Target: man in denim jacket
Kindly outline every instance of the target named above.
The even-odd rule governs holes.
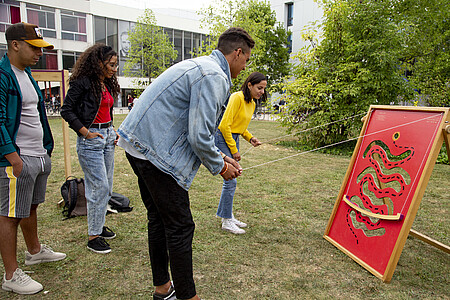
[[[235,78],[244,69],[249,59],[254,42],[247,32],[240,28],[230,28],[219,37],[218,46],[211,55],[183,61],[171,67],[158,77],[143,93],[118,130],[121,137],[118,144],[126,150],[128,159],[137,176],[142,199],[148,211],[148,228],[149,248],[155,291],[152,299],[175,299],[175,287],[177,299],[198,299],[193,278],[192,261],[192,241],[195,227],[189,207],[188,190],[201,163],[214,175],[220,174],[226,180],[238,177],[242,170],[237,162],[228,157],[223,157],[214,144],[214,135],[230,94],[231,78]],[[169,260],[174,286],[172,286],[168,270]]]

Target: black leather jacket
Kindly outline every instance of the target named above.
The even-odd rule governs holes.
[[[100,106],[101,99],[96,99],[91,88],[91,83],[88,77],[83,77],[70,83],[70,87],[63,104],[61,111],[62,118],[68,122],[70,128],[71,128],[80,136],[79,130],[84,126],[89,129],[96,117]],[[113,108],[112,106],[110,111],[111,117],[113,120]],[[111,91],[110,87],[106,85],[107,89]]]

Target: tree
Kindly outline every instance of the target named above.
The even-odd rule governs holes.
[[[397,17],[403,22],[408,25],[405,29],[408,37],[408,43],[406,59],[409,65],[410,71],[410,79],[414,87],[419,90],[430,106],[450,106],[450,13],[448,0],[417,0],[415,1],[403,1],[399,4]]]
[[[301,142],[316,147],[342,141],[357,135],[362,123],[357,121],[332,122],[366,112],[370,104],[396,104],[402,101],[417,101],[418,94],[414,90],[422,89],[422,94],[428,86],[427,95],[438,93],[439,89],[449,91],[448,60],[448,35],[449,25],[448,10],[442,1],[432,0],[435,9],[431,10],[424,6],[425,0],[416,1],[380,0],[322,0],[321,5],[324,12],[324,18],[321,25],[322,35],[319,43],[319,37],[311,34],[304,34],[306,38],[314,42],[314,47],[305,48],[297,55],[298,61],[294,71],[294,80],[284,82],[281,86],[288,100],[287,108],[282,117],[282,124],[291,129],[301,129],[329,123],[324,129],[309,132],[301,138]],[[433,59],[446,63],[429,73]],[[435,21],[436,16],[447,15],[440,21]],[[434,76],[428,83],[422,79]],[[436,28],[439,33],[433,32],[437,23],[442,24]],[[438,6],[446,13],[438,12]],[[435,41],[423,40],[434,37]]]
[[[218,38],[223,31],[230,27],[240,27],[246,30],[252,37],[255,41],[255,46],[252,52],[251,60],[252,64],[245,69],[234,81],[234,89],[238,90],[241,84],[250,73],[254,71],[258,71],[264,74],[268,77],[268,86],[272,86],[277,83],[290,73],[289,53],[287,48],[288,38],[288,33],[283,27],[283,25],[277,22],[275,13],[271,8],[269,3],[265,1],[250,0],[246,0],[239,2],[235,0],[217,0],[214,4],[205,9],[201,10],[199,14],[203,16],[201,22],[204,26],[209,28],[210,34],[210,42],[197,52],[196,55],[205,55],[210,53],[217,45]]]
[[[165,71],[170,64],[177,56],[177,52],[174,47],[168,36],[164,33],[162,28],[156,25],[156,19],[151,9],[145,9],[144,14],[138,18],[136,25],[133,30],[129,33],[130,48],[129,57],[126,62],[124,72],[126,77],[133,77],[148,78],[150,83],[152,78],[155,78]],[[140,79],[135,79],[134,82],[137,88],[145,88]]]

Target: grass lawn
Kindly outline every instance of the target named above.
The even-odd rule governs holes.
[[[194,272],[198,295],[207,300],[291,299],[450,299],[449,283],[450,256],[414,238],[408,238],[390,284],[385,284],[332,245],[322,237],[351,157],[311,153],[245,171],[238,181],[234,207],[235,216],[249,224],[246,234],[238,236],[222,231],[219,219],[215,217],[222,181],[220,176],[211,176],[205,168],[201,168],[190,190],[191,207],[196,226],[193,248]],[[116,148],[115,160],[114,191],[129,196],[134,207],[132,212],[107,216],[107,225],[118,234],[110,243],[113,251],[106,255],[96,254],[86,249],[87,237],[86,217],[63,220],[61,210],[56,204],[61,198],[59,189],[64,181],[63,145],[60,119],[51,119],[51,124],[55,139],[55,150],[52,158],[53,170],[48,182],[47,201],[38,209],[40,241],[69,256],[64,261],[27,267],[23,264],[25,247],[21,234],[19,234],[19,267],[33,272],[32,277],[44,285],[44,291],[34,296],[24,297],[0,290],[0,299],[151,299],[152,277],[148,255],[146,213],[140,199],[136,179],[121,148]],[[449,214],[450,200],[450,165],[436,165],[420,207],[413,228],[446,244],[450,244],[448,221],[445,216]],[[245,168],[294,154],[295,150],[277,145],[273,142],[248,151],[244,156],[241,164]],[[276,122],[252,121],[249,130],[262,141],[285,135],[284,131]],[[75,150],[75,135],[71,129],[71,151],[73,175],[82,177]],[[241,141],[241,154],[251,145]],[[116,127],[123,120],[124,116],[115,115]]]

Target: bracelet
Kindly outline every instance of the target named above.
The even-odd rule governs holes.
[[[225,168],[222,172],[219,173],[219,175],[223,175],[225,172],[226,174],[226,172],[228,169],[228,163],[227,162],[223,162],[225,163],[224,169]]]
[[[86,136],[85,134],[84,139],[86,139],[90,132],[88,129]]]
[[[224,159],[226,156],[223,152],[220,152],[221,157]]]

